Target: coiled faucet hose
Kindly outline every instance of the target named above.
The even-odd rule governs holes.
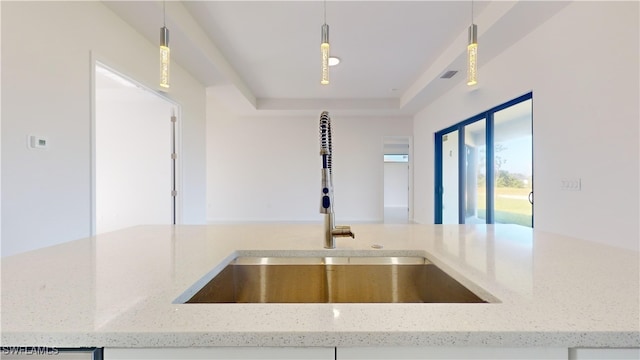
[[[327,154],[327,166],[331,174],[332,172],[332,139],[331,120],[328,111],[324,111],[321,113],[319,126],[320,132],[320,147],[321,153],[326,152]]]

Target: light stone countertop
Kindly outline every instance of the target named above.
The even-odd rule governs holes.
[[[640,347],[640,253],[510,225],[402,225],[352,224],[357,239],[338,238],[336,250],[323,250],[322,224],[250,224],[230,225],[140,226],[8,257],[2,258],[2,346],[112,347],[303,346],[405,346],[586,347]],[[423,255],[477,294],[498,302],[479,304],[182,304],[174,302],[197,282],[203,283],[233,257],[239,255],[333,255],[337,256],[388,255]],[[371,249],[372,244],[384,245],[382,250]]]

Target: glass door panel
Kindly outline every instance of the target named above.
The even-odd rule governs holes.
[[[481,119],[463,127],[465,134],[464,138],[466,154],[465,155],[465,223],[472,224],[486,223],[486,123],[485,119]]]
[[[494,223],[517,224],[532,227],[533,223],[533,209],[531,201],[533,189],[532,183],[532,100],[530,99],[495,112],[493,116],[494,158]]]
[[[459,224],[459,192],[458,188],[459,182],[459,133],[458,130],[442,135],[442,210],[442,224]]]

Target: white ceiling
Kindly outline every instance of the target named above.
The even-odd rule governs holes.
[[[209,96],[214,96],[238,113],[255,115],[309,112],[325,109],[353,115],[411,115],[457,84],[465,80],[465,62],[468,27],[471,21],[472,2],[468,1],[326,1],[326,21],[330,28],[331,55],[341,57],[341,64],[330,69],[330,85],[320,85],[320,28],[323,22],[323,1],[166,1],[166,21],[171,33],[172,58],[206,86]],[[479,27],[479,60],[480,66],[517,41],[566,5],[562,2],[518,1],[473,1],[474,21]],[[163,3],[159,1],[104,1],[106,5],[152,42],[157,43],[163,20]],[[459,71],[452,79],[441,79],[440,75],[449,70]]]

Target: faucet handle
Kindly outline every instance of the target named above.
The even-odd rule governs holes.
[[[351,231],[350,226],[346,226],[342,225],[344,226],[335,226],[335,228],[333,231],[333,236],[344,237],[349,236],[353,238],[355,238],[355,234]]]

